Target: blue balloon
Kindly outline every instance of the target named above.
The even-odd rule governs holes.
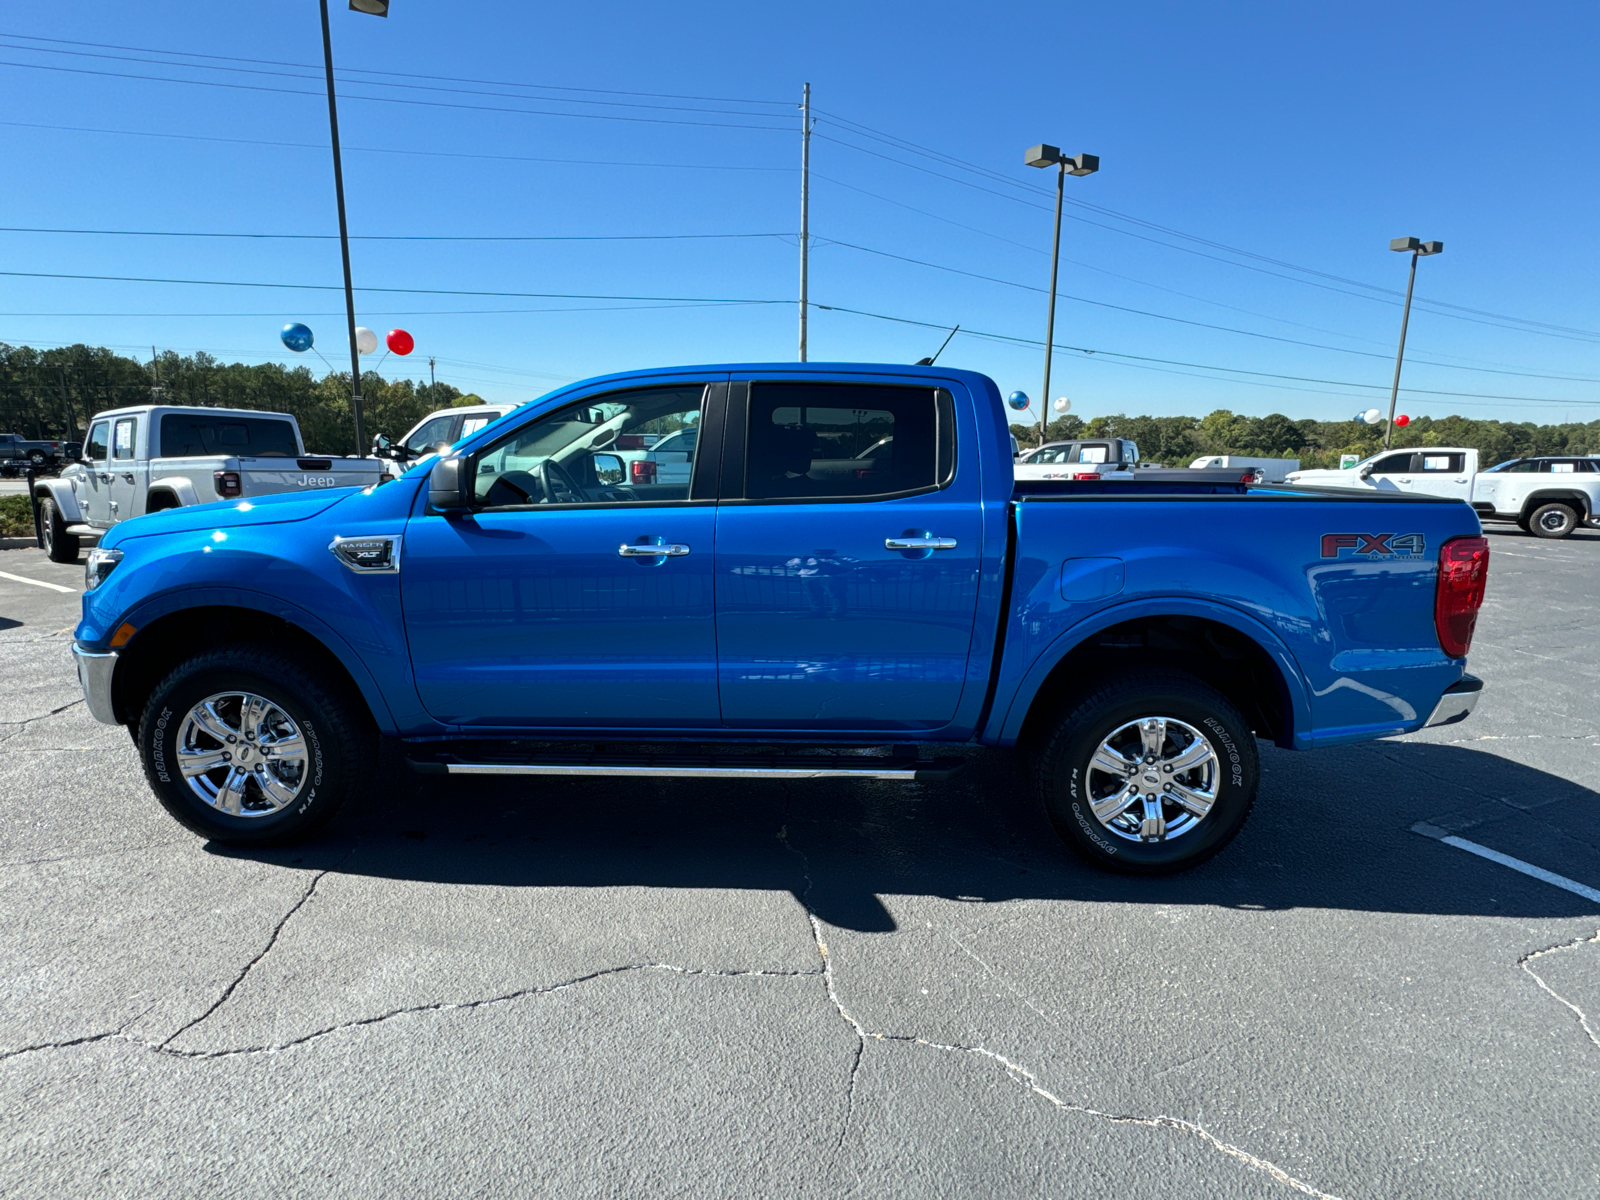
[[[281,331],[280,337],[284,345],[290,350],[297,353],[305,352],[313,347],[313,334],[311,329],[303,323],[294,322],[285,325]]]
[[[1023,391],[1014,391],[1008,398],[1007,402],[1010,407],[1015,410],[1020,411],[1026,410],[1030,403],[1029,398]]]

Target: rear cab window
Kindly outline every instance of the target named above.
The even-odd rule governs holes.
[[[1424,452],[1419,455],[1421,471],[1437,473],[1459,473],[1464,470],[1465,460],[1464,454],[1458,453],[1439,454]]]
[[[159,428],[160,458],[175,458],[217,456],[242,457],[299,457],[299,448],[293,425],[289,421],[277,418],[168,413],[162,415]]]
[[[744,499],[765,501],[885,498],[938,489],[949,482],[954,469],[954,414],[950,393],[938,388],[880,384],[759,382],[751,383],[747,413]]]

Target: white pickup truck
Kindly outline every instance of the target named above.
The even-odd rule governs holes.
[[[151,512],[227,499],[244,499],[272,493],[377,484],[381,478],[380,460],[307,455],[296,420],[290,414],[203,407],[145,406],[109,410],[93,416],[80,458],[54,479],[39,480],[35,487],[43,545],[53,562],[75,562],[84,543],[93,544],[116,523]]]
[[[1345,470],[1318,469],[1290,473],[1285,481],[1292,485],[1336,486],[1387,491],[1403,491],[1458,498],[1469,502],[1482,520],[1508,521],[1543,538],[1564,538],[1581,524],[1593,524],[1600,509],[1600,461],[1590,456],[1551,456],[1514,459],[1479,473],[1477,450],[1457,447],[1430,447],[1381,453]]]

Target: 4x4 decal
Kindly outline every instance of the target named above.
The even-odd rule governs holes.
[[[1327,533],[1321,537],[1321,558],[1330,559],[1362,557],[1368,560],[1412,559],[1422,557],[1425,550],[1425,537],[1420,533],[1399,534],[1389,533],[1368,534],[1364,533]]]

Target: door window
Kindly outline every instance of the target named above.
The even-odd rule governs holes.
[[[491,414],[481,414],[464,417],[460,437],[464,438],[482,429],[496,418]]]
[[[1413,454],[1409,452],[1387,455],[1376,461],[1371,469],[1371,473],[1382,475],[1396,475],[1409,474],[1412,469]]]
[[[132,460],[135,456],[136,418],[126,418],[115,421],[112,452],[114,460]]]
[[[425,453],[441,443],[448,444],[452,416],[444,415],[427,421],[404,441],[405,449],[419,453]]]
[[[1464,469],[1464,455],[1460,453],[1434,454],[1425,452],[1419,456],[1421,460],[1421,470],[1425,472],[1446,473],[1461,473]]]
[[[615,504],[688,499],[698,440],[674,443],[686,456],[688,466],[680,471],[660,472],[649,448],[669,436],[699,429],[705,387],[701,383],[612,393],[579,401],[525,424],[475,455],[474,498],[484,508],[514,508],[545,504]]]
[[[752,500],[847,499],[901,495],[938,488],[948,482],[954,464],[953,415],[948,394],[939,389],[877,385],[777,383],[753,383],[749,407],[745,496]]]
[[[1539,471],[1540,465],[1539,460],[1521,460],[1503,468],[1508,473],[1534,473]]]
[[[98,422],[91,428],[84,451],[85,457],[91,461],[102,462],[107,458],[108,450],[107,436],[109,427],[108,422]]]

